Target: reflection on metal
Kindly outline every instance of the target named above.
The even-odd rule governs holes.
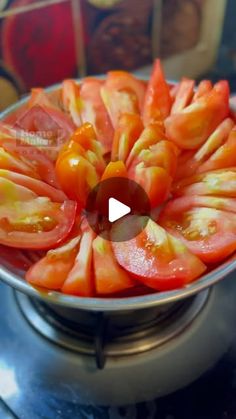
[[[8,9],[1,12],[0,13],[0,19],[3,18],[19,14],[27,12],[49,6],[56,4],[67,2],[71,1],[69,0],[43,0],[36,2],[31,2],[33,3],[24,6],[16,7],[12,7]]]
[[[58,345],[84,355],[95,356],[98,368],[103,368],[107,357],[116,357],[139,354],[156,348],[168,342],[178,336],[190,326],[205,306],[210,298],[210,291],[207,290],[190,299],[188,299],[183,302],[168,305],[164,308],[139,311],[135,311],[130,313],[113,314],[93,313],[87,312],[87,314],[78,310],[64,310],[59,311],[57,307],[50,306],[32,299],[20,293],[16,293],[17,302],[23,314],[30,324],[43,336]]]

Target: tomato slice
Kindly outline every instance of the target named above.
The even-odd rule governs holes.
[[[66,280],[68,275],[72,268],[74,264],[79,245],[80,239],[80,235],[71,239],[67,242],[61,246],[55,249],[49,250],[45,256],[30,267],[26,274],[26,281],[35,286],[44,288],[52,290],[60,290]]]
[[[29,136],[26,132],[11,127],[5,124],[0,121],[0,144],[6,152],[8,152],[17,157],[21,162],[25,164],[28,169],[24,169],[22,165],[19,171],[24,174],[28,174],[31,169],[31,176],[36,178],[40,178],[49,184],[53,186],[58,187],[58,183],[56,178],[54,166],[50,159],[36,146],[42,143],[42,139],[30,134]],[[10,168],[10,163],[8,167]]]
[[[208,93],[212,90],[213,86],[211,81],[209,80],[202,80],[199,84],[193,97],[193,102],[194,102]]]
[[[76,212],[76,203],[71,201],[66,201],[63,203],[52,202],[48,197],[39,197],[31,190],[4,178],[0,178],[1,189],[0,204],[0,243],[12,247],[36,249],[42,249],[51,248],[57,245],[66,238],[73,226]]]
[[[213,263],[222,261],[236,250],[236,213],[225,211],[213,208],[216,207],[228,208],[230,204],[229,200],[216,200],[219,198],[210,199],[203,197],[192,199],[195,197],[183,197],[180,202],[178,199],[171,202],[165,207],[159,219],[159,223],[170,233],[183,242],[188,248],[192,252],[196,255],[203,261],[207,263]],[[209,203],[212,208],[207,207]]]
[[[125,162],[132,148],[140,136],[143,130],[143,124],[141,119],[139,115],[133,114],[123,114],[118,122],[118,125],[115,131],[115,133],[112,148],[111,158],[113,161],[117,160],[121,160]]]
[[[148,84],[144,101],[143,110],[143,120],[145,126],[157,121],[164,120],[170,113],[171,108],[172,104],[172,100],[170,94],[170,89],[165,79],[164,73],[159,59],[155,61],[152,73]]]
[[[0,179],[3,178],[7,179],[13,182],[18,185],[20,185],[34,192],[36,195],[49,198],[53,201],[55,202],[59,202],[63,203],[67,198],[65,194],[62,191],[55,188],[39,180],[20,174],[13,172],[8,170],[0,169]]]
[[[75,126],[79,126],[82,124],[81,111],[82,105],[80,95],[80,88],[78,84],[73,80],[64,80],[62,84],[62,102],[64,110],[68,112],[68,113],[71,117],[75,125]]]
[[[168,198],[172,181],[172,177],[168,174],[166,170],[161,167],[145,167],[144,163],[142,162],[136,166],[129,171],[129,177],[136,182],[143,188],[147,195],[149,199],[151,207],[154,208],[161,204]]]
[[[197,278],[205,271],[206,267],[195,255],[191,254],[184,244],[173,236],[169,234],[161,227],[153,221],[149,220],[145,229],[137,236],[133,239],[125,242],[112,242],[112,246],[114,251],[115,256],[120,266],[122,267],[135,278],[149,287],[161,291],[168,290],[181,287],[189,283]]]
[[[217,151],[227,139],[235,123],[229,117],[222,122],[210,136],[207,140],[200,148],[196,153],[191,151],[189,152],[185,152],[186,155],[186,159],[183,159],[183,154],[179,159],[177,171],[175,176],[176,180],[191,176],[198,171],[199,173],[220,168],[220,161],[214,158],[214,152],[217,152],[216,156],[219,155]],[[226,159],[222,159],[225,163],[227,167],[234,166],[232,165],[230,159],[228,164]],[[225,146],[220,153],[224,154]],[[233,142],[231,142],[231,146],[233,147]],[[228,150],[228,147],[225,148]]]
[[[236,198],[236,168],[225,168],[227,169],[218,170],[201,174],[196,175],[182,180],[173,185],[172,192],[175,196],[188,195],[208,195],[230,197]]]
[[[106,108],[115,129],[118,125],[120,117],[123,113],[130,113],[139,114],[143,105],[143,103],[145,92],[145,85],[131,74],[127,72],[123,71],[112,71],[108,72],[106,81],[101,88],[101,95]]]
[[[136,285],[135,281],[131,279],[129,275],[119,266],[116,260],[113,252],[112,247],[110,242],[100,237],[96,237],[93,242],[93,261],[94,267],[95,285],[96,293],[99,294],[107,295],[123,291],[131,288]],[[106,261],[104,265],[104,260]]]
[[[160,141],[165,140],[167,139],[164,132],[162,124],[156,123],[155,123],[146,127],[141,134],[139,138],[134,144],[127,159],[126,163],[127,167],[129,167],[133,161],[139,155],[142,150],[147,149],[151,146],[159,142]]]
[[[183,78],[180,83],[179,83],[174,102],[171,109],[171,115],[175,114],[182,111],[187,105],[189,105],[193,97],[194,93],[194,88],[195,84],[194,80]]]
[[[98,139],[102,145],[104,154],[111,151],[112,143],[113,139],[114,131],[111,121],[101,96],[101,88],[103,85],[103,81],[93,78],[84,78],[81,87],[80,95],[81,101],[81,118],[83,123],[89,122],[93,125]]]
[[[62,287],[62,292],[68,294],[91,297],[94,293],[94,282],[92,264],[92,243],[95,235],[89,227],[82,235],[80,243],[80,247],[77,255],[75,259],[74,265]]]
[[[226,142],[212,154],[208,160],[199,167],[197,173],[201,173],[213,170],[221,169],[236,166],[236,129],[233,129],[229,135],[229,136]]]
[[[165,121],[166,133],[167,137],[181,148],[184,149],[195,149],[202,145],[216,128],[229,114],[229,86],[227,81],[219,81],[209,93],[200,98],[177,114],[169,116]]]

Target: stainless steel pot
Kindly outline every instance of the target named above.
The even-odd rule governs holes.
[[[147,295],[123,298],[90,298],[71,296],[52,291],[41,291],[33,287],[26,282],[21,274],[12,267],[7,266],[0,254],[0,278],[8,284],[18,290],[28,295],[42,300],[50,304],[63,306],[68,308],[79,309],[88,311],[111,312],[117,312],[150,308],[178,301],[194,295],[207,288],[211,287],[219,281],[227,277],[233,272],[236,267],[236,259],[234,255],[225,262],[210,272],[204,275],[199,279],[183,288],[165,292],[157,292]],[[0,115],[0,119],[2,119],[18,109],[27,102],[28,96],[7,109]],[[49,93],[61,87],[58,84],[48,89]]]

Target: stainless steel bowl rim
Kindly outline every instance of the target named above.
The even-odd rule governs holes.
[[[22,292],[32,297],[39,298],[50,304],[55,304],[71,308],[91,311],[110,312],[115,312],[149,308],[160,305],[166,304],[190,297],[213,285],[233,272],[236,267],[236,259],[233,255],[229,260],[210,272],[204,275],[194,282],[183,288],[164,292],[155,292],[151,294],[141,296],[118,298],[91,298],[67,295],[54,291],[49,291],[41,292],[27,283],[24,279],[19,276],[14,274],[4,267],[0,266],[0,278],[9,285]],[[28,95],[15,104],[9,107],[0,114],[0,120],[15,111],[28,100]],[[55,90],[62,85],[57,84],[45,89],[49,92]],[[174,84],[174,81],[169,82]]]

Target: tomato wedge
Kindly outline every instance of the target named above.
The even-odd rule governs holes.
[[[22,165],[19,171],[19,167],[18,170],[20,173],[27,174],[31,171],[31,176],[42,179],[49,184],[56,187],[58,186],[58,184],[55,173],[54,165],[50,160],[36,145],[41,144],[42,139],[30,134],[30,135],[23,131],[11,127],[1,122],[0,123],[0,144],[6,152],[10,153],[16,158],[23,164],[27,167],[27,171]],[[10,163],[8,167],[10,169]]]
[[[155,61],[153,69],[150,80],[149,80],[145,96],[143,108],[143,120],[145,126],[157,121],[163,121],[170,113],[172,102],[170,93],[170,89],[165,79],[164,73],[159,59]]]
[[[119,266],[116,260],[113,252],[112,247],[110,242],[100,237],[96,237],[93,242],[93,261],[95,281],[95,285],[96,293],[99,294],[107,295],[123,291],[133,287],[136,285],[135,281],[131,279],[129,275]]]
[[[93,125],[98,139],[102,145],[104,154],[111,151],[112,143],[113,139],[114,131],[111,121],[101,96],[101,88],[104,82],[100,80],[93,78],[84,78],[81,87],[80,95],[81,101],[81,118],[83,123],[89,122]]]
[[[233,141],[231,141],[230,147],[223,147],[222,151],[221,147],[227,139],[235,123],[229,117],[222,122],[210,136],[204,144],[195,152],[190,151],[185,152],[186,156],[186,159],[184,159],[182,154],[179,159],[177,171],[175,176],[176,180],[184,178],[192,175],[197,172],[201,173],[209,170],[220,169],[220,164],[226,164],[225,168],[232,166],[231,161],[227,162],[227,159],[215,159],[214,154],[216,151],[216,157],[218,154],[218,150],[220,146],[220,155],[223,154],[224,155],[227,150],[234,146]],[[231,155],[232,162],[233,160]]]
[[[75,259],[74,265],[62,287],[62,292],[68,294],[91,297],[94,293],[94,282],[92,266],[92,243],[95,235],[93,231],[88,227],[82,235],[80,243],[80,247],[77,255]]]
[[[76,126],[80,126],[82,122],[81,113],[81,108],[80,89],[79,85],[73,80],[64,80],[62,84],[62,102],[64,110],[70,115],[73,121]]]
[[[215,208],[228,208],[231,203],[230,201],[216,198],[212,199],[201,197],[185,197],[178,199],[171,202],[165,207],[159,218],[159,222],[166,230],[184,243],[188,248],[192,252],[196,255],[203,261],[207,263],[211,263],[220,262],[236,250],[236,214],[232,212],[224,211]],[[232,207],[235,209],[235,202]],[[211,208],[207,207],[209,203]]]
[[[191,254],[187,248],[182,242],[166,232],[165,230],[153,221],[149,220],[145,229],[137,236],[133,239],[125,242],[112,242],[112,246],[116,258],[120,266],[141,282],[152,288],[160,291],[164,291],[181,287],[189,283],[201,275],[205,271],[206,267],[195,255]]]
[[[209,136],[224,119],[229,116],[229,86],[227,81],[219,81],[209,93],[201,97],[178,113],[167,117],[165,121],[166,133],[167,137],[182,149],[195,149],[202,145],[206,141]]]
[[[140,136],[143,130],[143,124],[140,116],[135,114],[123,114],[118,122],[118,125],[115,131],[115,133],[112,148],[111,158],[113,161],[117,160],[121,160],[125,162],[132,148]]]
[[[110,178],[117,177],[128,177],[128,175],[126,167],[123,161],[118,161],[114,162],[110,162],[107,166],[102,176],[101,180],[103,181]]]
[[[54,247],[64,240],[69,233],[73,226],[76,212],[76,203],[71,201],[66,201],[63,203],[52,202],[48,197],[39,197],[31,190],[2,177],[0,180],[1,191],[0,198],[0,243],[12,247],[36,249],[45,249]]]
[[[193,97],[195,84],[194,80],[183,78],[180,83],[179,82],[174,102],[171,109],[171,115],[175,114],[182,111],[187,105],[189,105]]]
[[[145,85],[131,74],[127,72],[123,71],[112,71],[107,73],[107,77],[105,82],[101,88],[101,95],[106,108],[112,122],[114,128],[116,128],[118,124],[120,118],[123,113],[130,113],[139,114],[143,105],[144,96],[145,94]]]
[[[236,168],[225,168],[227,169],[218,170],[201,174],[196,175],[192,177],[187,178],[173,185],[172,192],[175,196],[188,195],[208,195],[230,197],[236,198]]]
[[[71,239],[67,242],[61,246],[55,249],[49,250],[45,256],[30,267],[26,274],[26,280],[32,285],[52,290],[60,290],[66,280],[68,275],[72,268],[74,264],[80,241],[80,235]]]
[[[39,196],[51,198],[50,199],[55,202],[59,202],[63,203],[67,198],[67,197],[62,191],[55,188],[39,180],[30,177],[10,171],[2,169],[0,169],[0,179],[3,178],[7,179],[32,191],[37,195]]]
[[[202,80],[199,84],[197,88],[192,101],[194,102],[211,91],[213,87],[212,82],[209,80]]]

